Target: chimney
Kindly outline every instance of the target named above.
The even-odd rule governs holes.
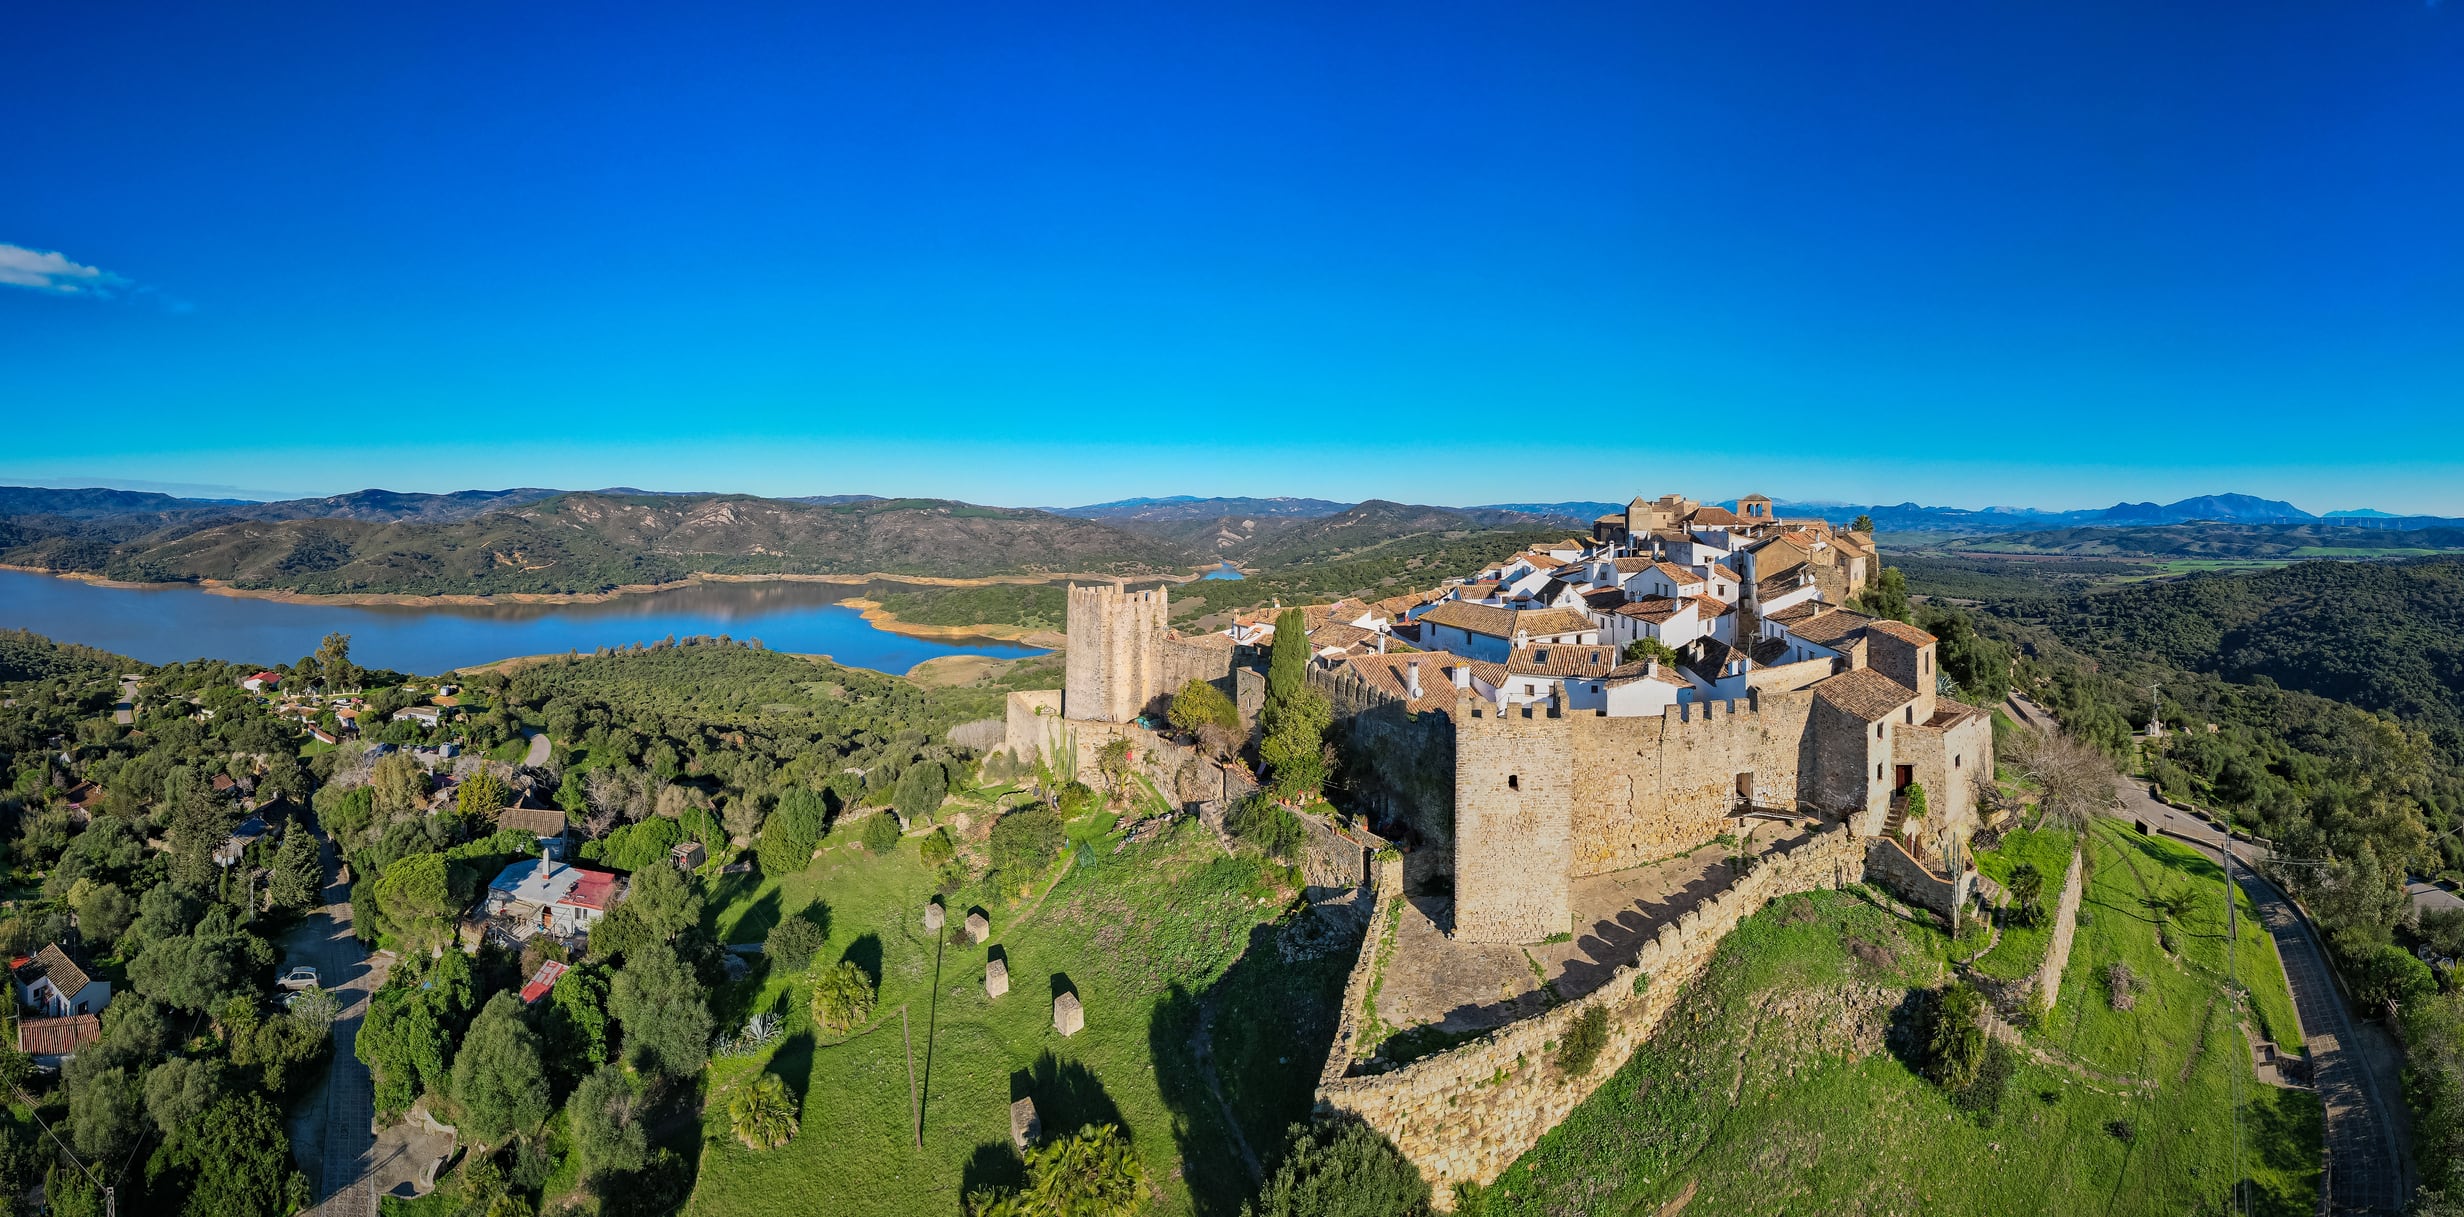
[[[1406,685],[1409,698],[1413,700],[1419,700],[1422,696],[1422,689],[1419,663],[1415,661],[1407,665],[1406,674]]]
[[[1466,664],[1458,662],[1451,669],[1454,685],[1460,690],[1469,690],[1471,674]]]

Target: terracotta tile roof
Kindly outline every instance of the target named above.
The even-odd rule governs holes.
[[[1923,630],[1899,621],[1887,619],[1877,619],[1866,627],[1869,633],[1879,633],[1914,646],[1932,645],[1938,641],[1935,636]]]
[[[1741,519],[1728,509],[1710,505],[1705,505],[1694,510],[1687,518],[1689,523],[1702,526],[1721,526],[1739,524]]]
[[[1715,576],[1729,580],[1733,582],[1739,580],[1739,576],[1723,564],[1714,562],[1710,568],[1710,573]]]
[[[534,836],[545,837],[559,835],[566,827],[565,814],[559,809],[522,803],[501,809],[496,818],[500,829],[531,832]]]
[[[1400,594],[1380,600],[1371,607],[1389,619],[1400,619],[1408,615],[1410,610],[1439,599],[1443,592],[1437,591],[1427,591]]]
[[[1328,621],[1309,633],[1309,642],[1313,651],[1331,648],[1347,649],[1368,644],[1380,636],[1374,631],[1336,621]]]
[[[1691,599],[1681,601],[1663,597],[1653,597],[1628,603],[1615,610],[1618,615],[1655,624],[1663,624],[1694,603]]]
[[[1985,712],[1979,708],[1955,701],[1945,701],[1937,702],[1937,709],[1925,725],[1936,728],[1944,728],[1969,720],[1983,717]]]
[[[56,942],[45,946],[24,966],[16,970],[15,977],[20,985],[30,985],[47,977],[62,996],[72,998],[91,982],[86,973],[71,959]]]
[[[1591,611],[1603,613],[1614,611],[1626,602],[1622,588],[1609,587],[1596,589],[1582,593],[1582,597],[1586,605]]]
[[[1860,668],[1832,676],[1812,686],[1818,699],[1865,722],[1876,722],[1889,717],[1918,696],[1914,691],[1869,668]]]
[[[520,991],[520,1000],[526,1005],[533,1004],[549,993],[557,981],[567,970],[567,965],[552,959],[542,961],[540,967]]]
[[[1481,605],[1458,600],[1441,604],[1423,614],[1420,620],[1424,623],[1457,628],[1466,632],[1509,639],[1515,630],[1515,611],[1493,606]]]
[[[1779,610],[1763,614],[1763,620],[1788,625],[1806,620],[1826,610],[1829,606],[1823,604],[1819,601],[1804,601]]]
[[[1690,569],[1669,562],[1661,561],[1653,564],[1652,569],[1680,585],[1688,583],[1700,583],[1705,581],[1704,576]]]
[[[1511,675],[1541,675],[1555,677],[1607,677],[1617,666],[1617,650],[1611,647],[1583,644],[1553,644],[1519,648],[1511,651],[1506,666]]]
[[[1718,617],[1734,611],[1733,606],[1712,596],[1700,595],[1692,598],[1699,611],[1706,619]]]
[[[63,1017],[20,1019],[18,1026],[18,1050],[30,1056],[70,1056],[83,1048],[98,1043],[101,1038],[99,1015],[82,1014]]]
[[[1835,648],[1846,645],[1873,622],[1874,618],[1849,610],[1835,608],[1788,627],[1791,633],[1802,640],[1827,647]]]
[[[1554,634],[1596,630],[1598,625],[1580,610],[1565,608],[1553,608],[1525,611],[1517,614],[1514,624],[1515,629],[1534,635]]]
[[[1367,684],[1391,696],[1405,700],[1407,708],[1415,712],[1435,710],[1452,712],[1458,695],[1451,672],[1453,666],[1442,653],[1390,653],[1347,657],[1343,664]],[[1409,696],[1409,669],[1416,663],[1420,670],[1421,697],[1415,699]]]

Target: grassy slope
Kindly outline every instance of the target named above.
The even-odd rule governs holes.
[[[1095,1119],[1121,1122],[1161,1191],[1160,1213],[1220,1212],[1222,1197],[1245,1197],[1250,1186],[1187,1052],[1197,992],[1216,982],[1255,941],[1272,957],[1270,922],[1283,904],[1255,862],[1226,858],[1205,831],[1186,823],[1164,839],[1114,855],[1100,842],[1094,867],[1074,866],[1036,910],[993,908],[994,944],[1008,953],[1013,989],[999,1000],[987,999],[981,982],[986,948],[950,943],[937,961],[920,916],[933,885],[910,845],[884,860],[837,841],[804,873],[719,893],[713,925],[725,942],[758,941],[779,915],[819,898],[829,906],[830,942],[820,959],[877,956],[884,980],[879,1019],[868,1032],[815,1047],[801,986],[759,974],[722,995],[723,1019],[784,1005],[789,1025],[769,1064],[806,1097],[801,1134],[783,1150],[754,1155],[726,1136],[725,1091],[755,1068],[753,1060],[722,1060],[713,1067],[706,1145],[690,1213],[744,1217],[822,1212],[844,1215],[956,1212],[964,1188],[1014,1181],[1018,1167],[1008,1147],[1008,1106],[1016,1090],[1034,1096],[1049,1133]],[[1244,1122],[1270,1131],[1301,1115],[1319,1064],[1284,1041],[1280,1063],[1242,1044],[1219,1050],[1227,1076],[1241,1076]],[[938,1024],[931,1047],[924,1149],[913,1146],[907,1069],[897,1011],[908,1006],[919,1075],[927,1068],[927,1027]],[[1064,1040],[1049,1025],[1055,973],[1065,974],[1086,1006],[1086,1029]],[[1233,989],[1246,1000],[1272,1000],[1274,984],[1251,980]],[[951,900],[954,924],[979,896],[971,891]],[[1324,965],[1338,989],[1348,956]],[[1239,971],[1261,977],[1264,960],[1246,959]]]
[[[1984,974],[1999,980],[2016,980],[2037,970],[2050,946],[2056,912],[2076,835],[2056,828],[2037,831],[2016,830],[2005,835],[1996,849],[1976,854],[1977,869],[2007,888],[2013,870],[2022,862],[2033,863],[2044,877],[2042,899],[2045,915],[2033,926],[2005,923],[1995,947],[1973,965]]]
[[[1493,1213],[1649,1214],[1691,1188],[1691,1213],[2178,1214],[2218,1202],[2234,1160],[2231,1100],[2236,1077],[2245,1100],[2243,1170],[2268,1197],[2258,1211],[2291,1214],[2313,1210],[2320,1111],[2313,1095],[2258,1085],[2240,1034],[2226,1017],[2204,1018],[2217,984],[2197,967],[2204,947],[2188,945],[2189,967],[2154,958],[2153,929],[2130,916],[2138,888],[2116,855],[2093,874],[2087,902],[2096,913],[2078,938],[2053,1025],[2030,1043],[2081,1056],[2090,1068],[2154,1080],[2152,1095],[2024,1058],[1990,1127],[1959,1111],[1889,1049],[1842,1050],[1849,1028],[1915,1020],[1900,1002],[1909,987],[1940,983],[1945,942],[1939,932],[1899,921],[1848,893],[1817,893],[1787,901],[1744,924],[1663,1032],[1507,1173],[1488,1195]],[[2127,958],[2153,982],[2133,1014],[2111,1012],[2095,977],[2115,957]],[[2158,882],[2199,882],[2197,862],[2157,847],[2138,859]],[[1858,959],[1845,946],[1851,936],[1889,949],[1885,966]],[[2127,1145],[2107,1129],[2119,1119],[2136,1130]],[[2290,1011],[2280,977],[2272,975],[2276,1003]]]

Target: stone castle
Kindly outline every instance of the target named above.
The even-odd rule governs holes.
[[[1408,902],[1461,950],[1526,956],[1572,940],[1599,941],[1597,890],[1725,839],[1776,841],[1761,876],[1633,946],[1616,947],[1618,972],[1654,976],[1648,996],[1622,979],[1399,1070],[1356,1048],[1352,997],[1319,1103],[1368,1118],[1439,1184],[1492,1179],[1589,1089],[1535,1081],[1493,1085],[1580,1006],[1606,1003],[1619,1019],[1598,1077],[1614,1071],[1729,927],[1774,893],[1873,879],[1949,917],[1966,901],[1974,874],[1953,861],[1978,822],[1978,786],[1995,772],[1990,716],[1943,695],[1933,636],[1915,627],[1841,607],[1880,567],[1870,539],[1814,521],[1778,519],[1760,495],[1729,510],[1666,495],[1596,521],[1591,539],[1538,548],[1425,593],[1305,608],[1312,684],[1330,695],[1344,786],[1334,799],[1405,849],[1375,868],[1378,907]],[[1158,732],[1167,700],[1191,679],[1217,683],[1253,722],[1272,625],[1262,616],[1220,633],[1185,635],[1169,625],[1169,592],[1102,584],[1069,588],[1064,689],[1010,694],[1006,746],[1015,757],[1047,757],[1090,775],[1104,742],[1129,737],[1148,776],[1189,803],[1228,800],[1254,788],[1237,766],[1217,767]],[[1355,988],[1373,969],[1453,966],[1425,952],[1382,958],[1375,933],[1356,967]]]

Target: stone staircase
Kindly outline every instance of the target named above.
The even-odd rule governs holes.
[[[1900,839],[1907,816],[1907,799],[1903,796],[1895,795],[1890,798],[1888,814],[1884,824],[1884,835]]]

